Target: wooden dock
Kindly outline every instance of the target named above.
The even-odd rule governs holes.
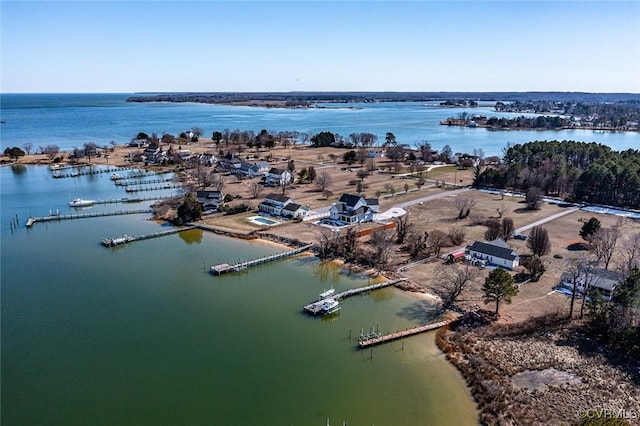
[[[78,219],[95,217],[99,217],[134,214],[150,213],[152,211],[149,209],[141,209],[139,210],[118,211],[112,212],[102,212],[88,213],[78,214],[58,215],[54,215],[39,217],[29,217],[26,224],[27,227],[30,227],[37,222],[59,221],[64,220]]]
[[[100,242],[106,247],[113,247],[126,244],[131,242],[160,237],[170,235],[189,230],[197,228],[194,225],[162,231],[151,233],[135,236],[130,236],[124,235],[120,237],[113,238],[109,237],[104,239]]]
[[[401,279],[390,280],[385,282],[362,287],[347,290],[340,293],[334,294],[329,297],[338,301],[354,295],[360,294],[395,285],[399,282],[407,280],[404,278],[399,278]],[[322,306],[325,300],[321,297],[320,299],[304,306],[303,310],[308,313],[315,316],[322,310]]]
[[[129,198],[103,199],[95,200],[92,204],[105,204],[126,203],[134,203],[146,201],[154,201],[168,199],[174,197],[169,195],[167,196],[140,197]]]
[[[136,186],[156,184],[170,182],[176,182],[180,181],[176,178],[159,178],[144,180],[144,177],[140,178],[124,178],[114,179],[115,185],[120,186],[128,187],[129,186]]]
[[[143,185],[131,186],[127,186],[125,190],[127,192],[134,192],[153,191],[171,189],[181,189],[183,185],[179,185],[167,183],[167,184],[152,186]]]
[[[376,335],[371,338],[360,338],[357,346],[362,349],[373,346],[400,339],[440,328],[447,325],[456,319],[452,317],[452,319],[424,325],[413,328],[384,335]]]
[[[228,272],[236,272],[244,270],[250,267],[269,262],[285,258],[304,252],[313,246],[311,243],[293,250],[288,251],[256,259],[248,261],[239,262],[234,264],[224,263],[213,266],[210,267],[210,272],[215,275],[221,275]]]
[[[81,165],[79,166],[67,166],[59,168],[52,170],[54,178],[66,178],[100,174],[107,173],[113,173],[121,171],[130,170],[134,169],[133,167],[123,168],[124,167],[113,168],[109,167],[107,168],[103,168],[95,169],[88,165]],[[69,170],[71,169],[75,169],[75,171],[68,173],[60,171],[64,170]],[[83,170],[86,166],[90,170]]]

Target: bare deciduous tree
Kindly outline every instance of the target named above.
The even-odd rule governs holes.
[[[33,147],[33,144],[31,142],[27,142],[23,144],[23,147],[28,156],[29,154],[30,156],[31,151]]]
[[[477,200],[467,197],[457,197],[454,201],[454,205],[458,212],[457,218],[460,219],[466,218],[470,213],[471,209],[476,205]]]
[[[415,233],[413,232],[408,234],[405,240],[405,244],[404,249],[408,252],[411,259],[417,259],[426,247],[429,236],[427,232],[421,233]]]
[[[264,188],[260,183],[256,182],[252,182],[249,186],[249,192],[250,196],[254,199],[259,197],[262,192]]]
[[[395,190],[394,186],[390,183],[386,183],[384,186],[385,191],[393,196],[395,194]]]
[[[506,241],[507,241],[513,237],[514,232],[515,228],[513,219],[508,217],[504,217],[502,221],[501,238]]]
[[[479,269],[471,267],[468,264],[463,266],[453,265],[441,265],[436,270],[436,275],[433,286],[438,294],[441,298],[444,306],[449,306],[454,304],[466,285],[477,280],[479,276]]]
[[[397,217],[396,222],[396,244],[403,244],[405,239],[413,224],[409,223],[408,218],[408,214],[407,214]]]
[[[613,227],[611,228],[601,228],[592,236],[591,245],[593,251],[598,261],[603,262],[605,269],[608,269],[609,264],[614,253],[620,233],[618,228]]]
[[[640,268],[640,233],[633,233],[627,240],[622,243],[622,247],[619,251],[620,255],[620,260],[618,264],[618,269],[625,278],[629,276],[634,268]]]
[[[448,240],[447,234],[443,231],[437,229],[433,231],[429,235],[428,243],[429,247],[435,256],[439,256],[442,248]]]
[[[490,219],[485,222],[487,229],[484,234],[484,238],[488,241],[492,241],[497,239],[501,237],[501,225],[499,221],[495,219]]]
[[[451,227],[448,232],[448,236],[452,245],[456,246],[461,245],[465,238],[465,232],[463,228],[459,227]]]
[[[505,205],[506,204],[502,204],[496,209],[498,216],[498,218],[502,218],[504,214],[505,213],[506,213],[508,209]]]
[[[549,253],[551,248],[549,237],[546,229],[540,226],[536,226],[532,228],[526,243],[527,247],[531,250],[533,255],[541,257],[542,256]]]
[[[578,286],[585,284],[586,275],[593,270],[593,264],[596,263],[585,256],[582,256],[568,259],[565,272],[568,274],[568,278],[571,284],[571,290],[572,292],[570,302],[570,307],[568,317],[570,320],[573,315],[575,301],[578,293]],[[584,297],[587,293],[586,289],[583,289],[583,304],[584,302]]]
[[[210,184],[219,191],[222,191],[223,188],[225,183],[225,178],[223,175],[215,173],[211,173],[210,176]]]
[[[374,232],[371,236],[370,243],[374,249],[373,264],[380,270],[386,269],[386,268],[390,263],[390,257],[393,238],[393,233],[387,230]]]
[[[313,182],[320,192],[324,192],[331,185],[332,181],[331,177],[327,170],[323,168],[320,171]]]

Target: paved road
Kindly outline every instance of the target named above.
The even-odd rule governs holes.
[[[533,223],[522,227],[515,230],[515,233],[521,233],[530,229],[534,227],[556,219],[561,217],[572,213],[580,209],[579,207],[574,207],[544,218]]]

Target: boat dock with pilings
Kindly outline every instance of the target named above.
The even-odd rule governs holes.
[[[405,281],[407,278],[400,278],[380,283],[362,287],[347,290],[337,294],[330,293],[328,292],[322,293],[318,301],[313,302],[303,307],[304,312],[316,316],[321,314],[323,310],[323,305],[326,299],[322,295],[326,294],[327,296],[335,300],[341,300],[351,296],[368,292],[387,287],[397,284],[398,282]]]
[[[269,262],[293,256],[308,250],[314,245],[312,244],[308,244],[296,249],[260,258],[248,261],[244,261],[232,264],[224,263],[213,266],[210,267],[210,272],[215,275],[221,275],[230,272],[238,272],[246,269],[250,267]]]
[[[373,346],[400,339],[433,330],[438,329],[447,325],[457,318],[453,318],[444,321],[428,324],[405,330],[383,335],[377,331],[366,335],[361,333],[358,343],[358,347],[362,349]]]
[[[100,217],[122,215],[136,214],[151,213],[151,209],[142,209],[138,210],[118,211],[109,212],[105,212],[83,213],[79,214],[57,215],[53,215],[41,217],[29,217],[26,224],[27,227],[31,227],[34,223],[39,222],[57,221],[64,220],[78,219],[96,217]]]
[[[135,236],[130,236],[124,235],[119,237],[113,238],[108,237],[101,240],[102,245],[106,247],[114,247],[136,241],[160,237],[170,235],[189,230],[197,228],[193,225],[180,228],[173,229]]]

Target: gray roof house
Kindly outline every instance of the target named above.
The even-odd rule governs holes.
[[[585,292],[585,287],[593,288],[599,291],[607,301],[610,301],[616,287],[624,278],[622,274],[616,271],[611,271],[600,268],[597,268],[581,276],[576,279],[576,288],[579,293]],[[564,287],[570,290],[573,290],[573,277],[571,273],[567,272],[563,272],[560,279],[560,286]]]
[[[271,168],[268,172],[266,176],[265,183],[266,186],[280,186],[283,184],[287,184],[292,182],[292,173],[285,169]]]
[[[216,190],[201,190],[196,192],[196,197],[199,203],[202,205],[203,211],[217,211],[224,198],[224,194],[220,191]]]
[[[377,198],[372,198],[368,199],[359,195],[347,194],[343,194],[339,200],[330,209],[330,218],[345,223],[350,224],[364,222],[369,222],[373,221],[375,216],[379,213],[379,203]]]
[[[260,176],[264,176],[269,170],[268,162],[264,161],[259,161],[252,163],[242,161],[237,171],[237,174],[249,178]]]
[[[476,241],[471,245],[466,247],[467,255],[475,259],[483,260],[493,265],[509,269],[513,269],[519,266],[519,255],[512,249],[508,245],[503,239],[497,239],[489,242],[482,242]]]
[[[274,216],[281,216],[284,208],[290,204],[296,204],[294,199],[285,195],[279,194],[268,194],[264,199],[258,206],[259,212],[267,214]]]

